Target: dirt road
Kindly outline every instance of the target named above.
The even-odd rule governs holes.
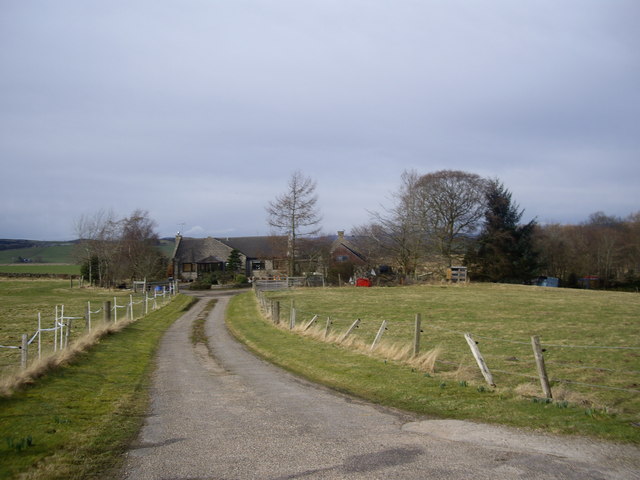
[[[189,339],[191,324],[209,298],[204,298],[168,330],[160,348],[152,392],[152,409],[137,443],[129,453],[121,478],[134,480],[155,479],[445,479],[640,479],[640,450],[634,447],[620,447],[588,441],[527,434],[514,430],[457,421],[421,420],[343,396],[296,378],[256,358],[230,337],[225,328],[223,318],[230,293],[209,294],[220,299],[209,316],[206,328],[216,358],[211,358],[205,349],[195,349]]]

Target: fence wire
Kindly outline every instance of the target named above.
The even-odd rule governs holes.
[[[448,335],[437,340],[431,338],[430,344],[433,348],[438,341],[457,342],[455,355],[460,355],[463,350],[467,368],[475,365],[465,341],[463,337],[465,333],[470,333],[474,339],[482,340],[481,350],[484,357],[490,361],[489,369],[497,374],[522,378],[534,383],[538,382],[540,377],[530,372],[536,372],[536,363],[533,359],[532,342],[486,335],[481,332],[463,331],[423,322],[420,328]],[[640,392],[635,386],[620,386],[560,378],[556,374],[573,370],[592,371],[599,373],[608,373],[610,378],[614,375],[621,377],[611,382],[630,382],[625,376],[640,375],[638,370],[619,368],[609,365],[596,366],[582,365],[553,360],[554,354],[547,350],[545,364],[557,371],[549,380],[555,384],[571,385],[591,389],[622,392],[635,395]],[[331,313],[303,310],[295,307],[297,320],[303,324],[315,316],[318,327],[326,328],[322,323],[322,318],[331,318],[330,328],[346,330],[354,319],[345,319]],[[613,346],[609,345],[578,345],[554,342],[547,343],[541,340],[542,349],[581,349],[593,351],[631,351],[640,350],[640,346],[628,345]],[[413,320],[388,318],[386,335],[396,333],[410,339],[413,334]],[[522,347],[510,358],[505,353],[494,354],[490,345],[494,342]],[[374,321],[361,318],[360,326],[365,327],[366,333],[360,332],[351,333],[365,340],[375,334],[375,329],[369,328],[368,325],[379,325],[381,318]],[[280,309],[281,323],[288,325],[291,313],[291,304],[283,300]],[[263,292],[256,291],[256,295],[264,312],[269,313],[270,301]],[[445,366],[459,368],[463,366],[460,361],[437,359],[436,363]],[[444,356],[452,354],[445,352]],[[521,359],[526,356],[526,360]]]

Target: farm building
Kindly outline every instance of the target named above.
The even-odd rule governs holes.
[[[247,277],[262,278],[285,275],[287,270],[287,255],[288,247],[287,236],[230,237],[226,238],[190,238],[177,235],[175,247],[171,262],[174,277],[181,280],[195,280],[200,275],[225,269],[232,250],[236,249],[239,253],[242,266],[241,270]],[[338,263],[351,263],[355,265],[365,265],[364,258],[344,235],[344,231],[339,231],[338,236],[309,239],[299,239],[297,251],[296,275],[305,275],[317,273],[325,274],[328,265]]]
[[[338,231],[338,237],[332,242],[330,250],[331,261],[335,263],[352,262],[354,265],[361,266],[366,264],[364,256],[360,253],[355,245],[346,238],[343,231]]]
[[[235,248],[239,253],[242,267],[241,271],[249,277],[265,277],[281,273],[285,267],[286,248],[282,248],[283,244],[282,237],[275,237],[269,236],[253,237],[217,238],[210,237],[204,238],[190,238],[177,235],[172,261],[174,277],[183,280],[195,280],[200,275],[211,272],[225,270],[227,261],[231,253]]]

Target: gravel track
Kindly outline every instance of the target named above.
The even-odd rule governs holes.
[[[366,403],[299,379],[255,357],[229,335],[224,325],[224,312],[232,292],[206,292],[198,303],[168,330],[160,347],[152,389],[151,410],[138,440],[128,453],[120,478],[133,480],[158,479],[168,480],[225,479],[498,479],[640,479],[640,449],[632,446],[618,446],[581,439],[536,435],[506,428],[450,420],[426,420]],[[214,355],[210,356],[206,348],[194,348],[189,339],[191,324],[210,298],[219,298],[218,304],[208,316],[206,330]]]

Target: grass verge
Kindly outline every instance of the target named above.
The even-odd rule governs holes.
[[[470,385],[467,381],[450,378],[443,379],[407,365],[359,353],[332,343],[324,343],[277,328],[262,318],[252,292],[232,298],[227,315],[227,323],[231,332],[253,351],[265,359],[294,373],[342,392],[356,396],[378,404],[393,407],[431,417],[471,420],[512,426],[560,434],[582,435],[624,443],[640,443],[640,430],[626,418],[603,410],[575,407],[563,402],[549,402],[536,399],[525,399],[511,392]]]
[[[42,378],[35,384],[22,389],[8,397],[0,398],[0,478],[59,479],[110,478],[105,473],[119,465],[121,455],[141,426],[148,404],[147,388],[156,350],[161,337],[166,330],[195,300],[185,296],[180,296],[168,305],[129,325],[116,335],[108,334],[89,350],[79,352],[64,365]]]

